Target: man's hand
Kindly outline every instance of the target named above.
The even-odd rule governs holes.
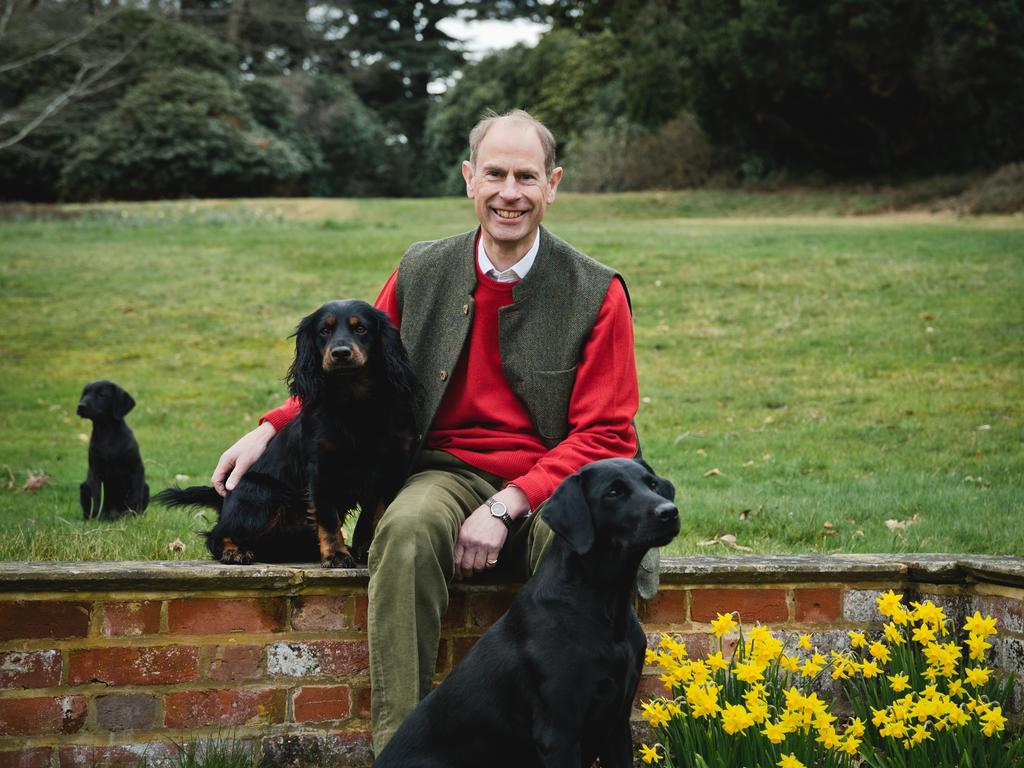
[[[508,536],[508,529],[501,520],[493,516],[487,505],[482,505],[470,514],[461,527],[455,549],[455,578],[467,578],[494,567],[498,560],[499,553]],[[509,514],[515,521],[529,510],[529,503],[525,493],[515,486],[510,485],[495,494],[493,498],[506,504]]]
[[[270,440],[276,433],[276,429],[268,422],[264,422],[242,437],[222,454],[211,478],[214,489],[222,496],[233,490],[242,476],[263,453]]]

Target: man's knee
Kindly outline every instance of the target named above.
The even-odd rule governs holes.
[[[454,545],[458,532],[457,512],[451,511],[442,493],[433,493],[428,490],[424,493],[400,495],[385,512],[378,524],[370,550],[370,565],[371,571],[382,559],[395,557],[408,565],[418,562],[425,557],[444,560],[453,558]]]

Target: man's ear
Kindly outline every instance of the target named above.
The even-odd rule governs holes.
[[[547,202],[548,204],[552,203],[555,199],[558,186],[563,176],[563,167],[557,167],[552,170],[548,177],[548,183]]]
[[[467,160],[462,163],[461,169],[466,185],[466,189],[467,197],[472,198],[474,197],[474,192],[472,184],[474,176],[474,169],[471,163]]]
[[[542,518],[551,529],[565,540],[573,551],[582,555],[590,551],[594,542],[595,533],[592,517],[582,487],[582,477],[578,474],[574,474],[562,482],[544,505],[541,512]]]

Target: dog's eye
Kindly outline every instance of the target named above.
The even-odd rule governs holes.
[[[330,327],[326,326],[320,329],[319,334],[322,337],[326,337],[330,335],[331,331]]]
[[[652,490],[657,491],[659,490],[659,486],[657,480],[653,479],[651,479],[648,484],[648,485],[651,489]]]
[[[611,485],[606,492],[606,496],[610,498],[615,498],[624,495],[624,486],[620,483],[616,482]]]
[[[365,326],[361,324],[357,324],[353,329],[354,333],[359,334],[365,334],[368,330]]]

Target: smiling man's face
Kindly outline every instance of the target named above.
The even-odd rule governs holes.
[[[531,247],[548,204],[553,202],[563,169],[555,168],[550,175],[546,174],[543,149],[535,127],[526,121],[508,118],[494,122],[477,148],[475,167],[466,160],[462,168],[467,187],[467,195],[474,200],[475,211],[483,231],[484,246],[488,256],[498,269],[506,269],[518,261]]]

